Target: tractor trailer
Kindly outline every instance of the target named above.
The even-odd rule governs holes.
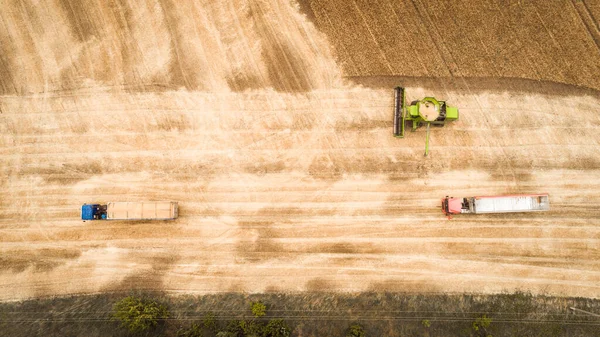
[[[110,202],[106,204],[82,204],[81,215],[82,220],[168,220],[172,220],[178,217],[178,202],[152,201],[145,202]]]
[[[476,214],[493,213],[531,212],[540,211],[545,211],[549,210],[549,198],[548,194],[525,194],[521,195],[485,196],[479,196],[463,198],[445,197],[442,201],[442,210],[447,215],[453,214],[468,213]]]

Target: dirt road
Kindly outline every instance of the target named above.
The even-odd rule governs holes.
[[[497,292],[516,288],[559,295],[597,297],[600,290],[600,97],[596,91],[549,83],[495,78],[492,85],[480,79],[424,80],[420,87],[416,78],[344,77],[325,37],[294,6],[286,2],[225,2],[227,6],[191,3],[189,10],[200,16],[186,20],[185,7],[170,8],[165,1],[125,21],[152,20],[147,32],[132,23],[127,33],[91,22],[76,24],[90,29],[88,37],[64,31],[63,38],[74,62],[54,65],[40,59],[40,70],[9,70],[16,92],[7,89],[0,99],[0,189],[0,300],[137,288],[186,293],[289,291],[369,291]],[[432,132],[430,157],[424,158],[424,129],[400,139],[392,138],[393,83],[407,86],[408,101],[430,94],[460,108],[460,120]],[[461,216],[446,220],[438,206],[444,195],[462,196],[523,192],[549,192],[552,211],[536,214]],[[79,210],[82,203],[139,200],[179,200],[180,218],[173,222],[81,222]],[[41,12],[36,8],[0,14],[5,22],[2,38],[16,34],[10,27],[22,15]],[[126,54],[116,42],[130,41],[170,41]],[[59,48],[48,42],[56,36],[38,28],[21,29],[20,33],[38,34],[59,59]],[[107,49],[120,50],[124,58],[115,63],[98,61],[98,54],[112,55]],[[96,16],[75,16],[89,20],[115,18],[101,11],[120,11],[110,6],[97,9]],[[61,8],[49,8],[47,18],[60,18],[65,17]],[[13,61],[37,58],[34,52],[9,59]],[[157,11],[165,17],[149,20]],[[30,71],[38,77],[20,77]]]

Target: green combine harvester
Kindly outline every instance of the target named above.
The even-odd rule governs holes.
[[[427,125],[425,156],[429,154],[429,137],[430,125],[443,127],[446,121],[454,121],[458,119],[459,115],[457,108],[448,106],[445,101],[439,101],[433,97],[426,97],[421,100],[415,101],[406,107],[405,98],[405,90],[401,87],[395,87],[395,105],[394,128],[394,136],[403,139],[406,122],[411,122],[411,131],[415,132],[417,128],[425,124]]]

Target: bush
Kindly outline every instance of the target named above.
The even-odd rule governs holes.
[[[479,334],[479,336],[484,337],[492,337],[491,334],[488,334],[487,330],[490,326],[492,322],[491,318],[487,317],[487,315],[483,315],[483,316],[478,318],[472,323],[472,327],[475,332]]]
[[[258,318],[266,315],[266,305],[259,301],[260,302],[252,302],[251,305],[251,309],[254,316]]]
[[[263,337],[289,337],[291,333],[291,330],[287,324],[281,319],[271,319],[264,329]]]
[[[228,323],[226,328],[220,331],[215,336],[219,337],[289,337],[291,333],[291,330],[287,324],[281,319],[271,319],[266,326],[264,322],[252,320],[248,321],[244,320],[233,320]]]
[[[358,324],[354,324],[350,326],[347,333],[346,332],[346,337],[364,337],[366,336],[364,330],[362,326]]]
[[[200,326],[196,324],[192,324],[192,326],[188,329],[182,329],[177,331],[177,337],[201,337],[203,336],[201,327]]]
[[[217,337],[240,337],[244,336],[244,332],[241,321],[234,320],[230,320],[232,321],[229,321],[226,327],[222,330],[217,333]]]
[[[116,303],[113,307],[113,318],[120,321],[122,326],[127,329],[132,333],[139,333],[144,332],[156,326],[159,320],[168,318],[170,314],[165,306],[154,301],[138,298],[133,296],[129,296]]]
[[[203,319],[203,323],[204,327],[214,332],[217,330],[217,326],[215,317],[214,313],[210,312],[209,312],[207,313],[206,313]]]
[[[260,322],[254,321],[248,321],[242,320],[238,322],[243,332],[243,335],[247,337],[261,337],[265,334],[263,333],[264,329],[264,324]]]

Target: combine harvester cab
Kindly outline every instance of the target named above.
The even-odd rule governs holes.
[[[110,202],[106,205],[98,204],[86,204],[82,205],[81,216],[82,220],[168,220],[172,220],[178,217],[178,202]]]
[[[549,194],[524,194],[522,195],[486,196],[479,196],[463,198],[445,197],[442,201],[442,210],[447,215],[466,213],[476,214],[499,213],[529,212],[544,211],[549,210]]]

